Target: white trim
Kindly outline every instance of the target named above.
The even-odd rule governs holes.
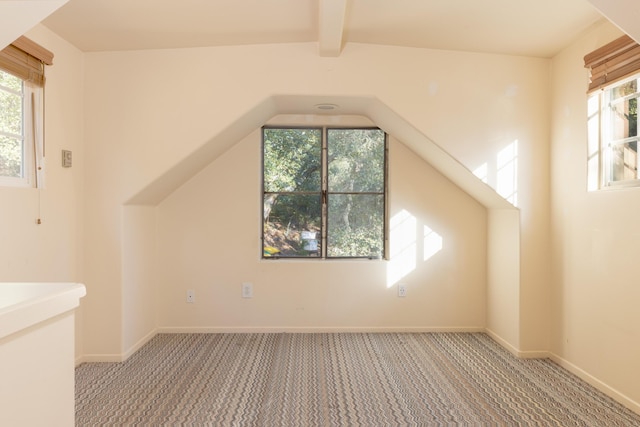
[[[483,332],[486,330],[481,327],[232,327],[159,327],[157,333],[416,333],[439,332]]]
[[[153,338],[157,335],[157,332],[158,331],[154,330],[150,332],[136,343],[127,351],[123,354],[123,360],[127,360],[130,357],[137,351]]]
[[[111,363],[119,363],[125,361],[122,354],[88,354],[75,359],[75,364],[77,366],[83,363],[102,363],[106,362]]]
[[[124,362],[153,338],[158,334],[158,330],[153,330],[143,337],[128,350],[121,354],[89,354],[80,356],[75,359],[75,366],[78,366],[83,363],[90,363],[113,362],[117,363]]]
[[[550,357],[550,353],[547,351],[537,350],[539,351],[524,351],[520,350],[504,339],[496,333],[490,329],[486,328],[484,331],[495,341],[513,355],[519,358],[525,359],[548,358]]]
[[[577,366],[557,355],[553,353],[550,353],[550,358],[551,360],[578,377],[596,388],[603,393],[634,412],[640,414],[640,403],[633,400],[627,396],[598,379]]]
[[[127,351],[121,354],[85,354],[75,359],[75,366],[85,363],[101,363],[106,362],[117,363],[124,362],[143,346],[158,334],[163,333],[177,334],[182,333],[416,333],[439,332],[480,333],[486,330],[482,327],[160,327],[145,336]]]

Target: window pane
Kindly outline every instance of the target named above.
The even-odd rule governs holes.
[[[615,87],[611,89],[611,96],[613,100],[633,94],[637,92],[637,80],[632,80],[625,83]]]
[[[611,147],[611,177],[612,181],[620,181],[637,179],[637,163],[638,159],[637,152],[637,141],[633,141],[628,143],[618,145]]]
[[[321,139],[322,133],[321,129],[276,129],[264,128],[264,192],[321,191]]]
[[[365,257],[382,258],[384,250],[384,195],[330,194],[328,198],[328,226],[327,257]]]
[[[7,137],[0,134],[0,176],[8,177],[21,178],[22,176],[22,143],[21,139]]]
[[[3,86],[14,91],[21,92],[22,90],[22,80],[19,78],[11,74],[4,71],[0,70],[0,86]]]
[[[611,126],[612,135],[611,136],[613,140],[618,140],[637,136],[637,98],[631,98],[619,103],[612,105]]]
[[[23,115],[22,92],[22,79],[0,70],[0,176],[15,178],[22,178],[23,174]]]
[[[303,195],[281,194],[265,194],[264,199],[264,242],[263,255],[267,257],[271,256],[292,257],[308,256],[317,257],[321,255],[321,195]]]
[[[384,177],[385,169],[384,165],[385,153],[385,135],[383,131],[378,129],[328,129],[328,166],[329,170],[328,191],[333,192],[384,192]]]
[[[10,92],[0,88],[0,132],[3,132],[18,136],[22,135],[22,98],[21,93]]]

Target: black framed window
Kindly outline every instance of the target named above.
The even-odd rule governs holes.
[[[379,259],[385,257],[386,227],[386,217],[387,135],[379,128],[323,128],[263,127],[263,259],[288,258],[360,258]]]

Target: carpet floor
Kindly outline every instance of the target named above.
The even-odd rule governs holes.
[[[404,426],[427,425],[614,426],[640,426],[640,417],[549,360],[516,358],[483,333],[375,333],[257,334],[159,334],[123,363],[85,363],[76,368],[76,426],[177,425],[213,426]]]

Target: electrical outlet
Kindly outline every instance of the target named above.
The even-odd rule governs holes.
[[[398,287],[398,297],[406,297],[407,295],[407,288],[405,284],[399,284]]]
[[[242,297],[245,298],[252,298],[253,296],[253,287],[252,283],[246,282],[242,284]]]
[[[195,301],[195,291],[193,290],[187,290],[186,302],[189,303],[194,303]]]

